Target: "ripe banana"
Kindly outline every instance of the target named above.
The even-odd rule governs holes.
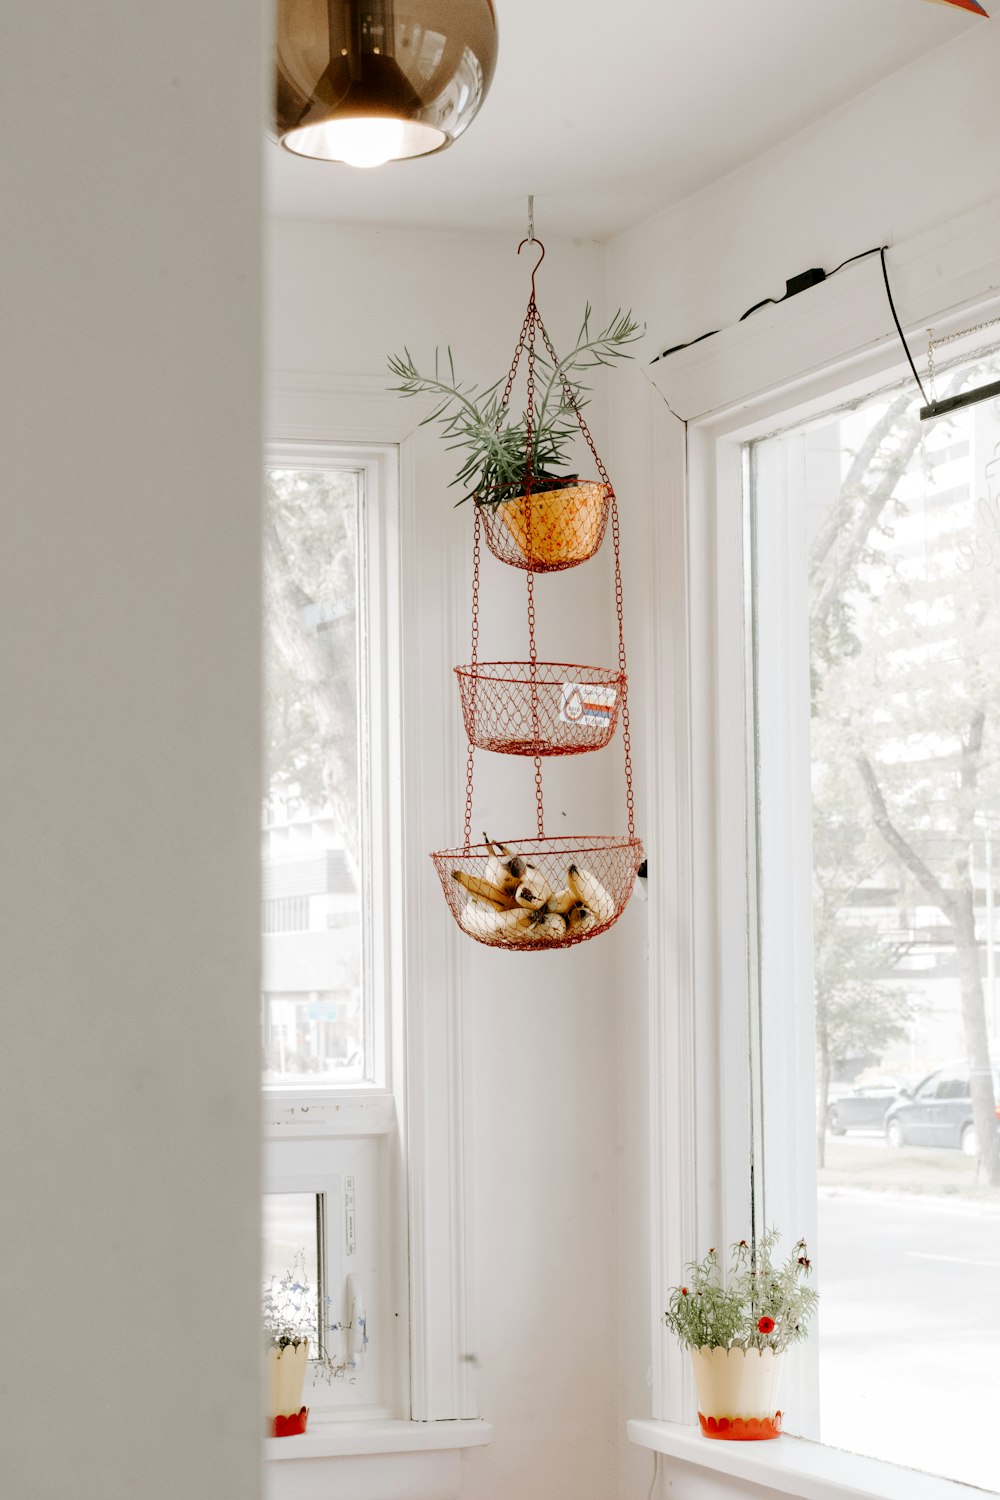
[[[494,842],[484,833],[483,838],[488,853],[483,876],[471,875],[462,870],[452,870],[452,877],[469,894],[458,921],[468,933],[488,942],[556,943],[570,935],[580,936],[615,919],[616,901],[593,873],[573,863],[568,867],[565,887],[555,893],[540,870],[505,845]]]
[[[547,904],[554,894],[544,875],[532,865],[526,863],[520,888],[526,890],[539,906]]]
[[[524,874],[525,866],[523,859],[501,845],[494,844],[484,831],[483,838],[489,853],[484,878],[511,895]]]
[[[570,932],[579,933],[587,932],[597,925],[597,919],[593,911],[581,902],[576,902],[568,911],[565,918]]]
[[[568,885],[580,902],[591,911],[599,924],[613,920],[615,913],[615,903],[612,897],[590,872],[581,869],[574,863],[568,867],[567,875]]]
[[[566,936],[567,928],[566,921],[563,916],[553,912],[540,911],[535,917],[531,918],[525,935],[531,941],[553,940],[558,941]]]
[[[514,905],[513,897],[503,887],[483,878],[471,875],[459,869],[451,871],[453,879],[477,899],[492,906],[498,910],[506,910]]]
[[[515,900],[519,907],[532,911],[540,911],[545,905],[545,900],[531,888],[525,881],[518,886],[514,894]]]
[[[516,940],[524,935],[532,920],[531,913],[516,907],[500,911],[472,895],[465,905],[459,917],[460,925],[471,935],[487,940],[508,938]]]
[[[552,896],[547,903],[549,911],[565,916],[578,901],[577,896],[567,887]]]

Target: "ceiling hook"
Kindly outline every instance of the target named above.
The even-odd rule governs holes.
[[[545,256],[545,248],[542,242],[536,238],[525,238],[520,243],[517,251],[518,255],[526,244],[532,244],[537,246],[541,250],[541,254],[533,269],[531,279],[532,293],[531,293],[533,301],[535,297],[535,277],[540,266]]]

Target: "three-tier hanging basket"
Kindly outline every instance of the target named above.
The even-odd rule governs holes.
[[[468,745],[463,845],[431,855],[451,914],[466,933],[485,945],[521,952],[577,945],[608,930],[621,917],[645,854],[635,829],[617,501],[570,382],[559,372],[566,411],[572,411],[593,458],[601,481],[535,481],[529,466],[520,495],[477,494],[474,509],[472,635],[471,662],[456,668]],[[539,660],[537,655],[534,574],[567,569],[591,559],[600,547],[610,523],[614,549],[615,600],[618,625],[618,663],[615,669]],[[545,836],[542,758],[603,749],[612,741],[620,722],[624,749],[627,835]],[[472,842],[475,749],[533,758],[537,834],[518,840]],[[518,662],[480,662],[478,658],[482,534],[495,558],[526,572],[529,660]],[[526,453],[533,452],[535,339],[541,337],[553,369],[560,365],[537,309],[533,274],[528,310],[497,416],[497,431],[501,429],[522,352],[527,355]]]

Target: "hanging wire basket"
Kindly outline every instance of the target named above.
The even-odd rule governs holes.
[[[456,667],[467,738],[475,747],[505,754],[529,756],[571,755],[604,748],[614,736],[625,683],[624,672],[577,664],[530,662],[482,662]]]
[[[478,495],[474,511],[471,664],[457,668],[468,740],[463,846],[431,854],[449,907],[459,926],[479,943],[515,951],[566,948],[605,932],[618,920],[631,895],[644,854],[635,826],[618,514],[615,494],[568,380],[559,373],[566,409],[573,411],[602,482],[569,482],[554,489],[527,470],[522,495]],[[614,549],[614,592],[618,626],[618,671],[537,660],[535,573],[562,569],[586,560],[596,552],[610,523]],[[611,738],[621,717],[628,835],[546,837],[541,758],[604,747]],[[509,845],[471,843],[475,752],[478,747],[534,758],[537,836]],[[494,555],[525,570],[530,661],[479,663],[481,541],[483,530]],[[532,453],[536,334],[542,339],[552,368],[561,369],[537,309],[534,280],[520,339],[499,407],[498,428],[508,404],[521,353],[527,351],[526,447]]]
[[[525,484],[525,493],[506,500],[491,499],[489,491],[478,493],[476,501],[484,520],[487,545],[499,560],[512,566],[539,572],[559,571],[583,563],[594,556],[602,544],[607,526],[612,495],[611,484],[600,480],[569,483],[560,488],[532,489],[530,482]]]
[[[632,893],[635,878],[644,857],[641,841],[634,837],[582,836],[527,839],[504,845],[485,843],[431,854],[450,910],[464,932],[485,945],[521,952],[572,946],[607,931],[620,917]]]

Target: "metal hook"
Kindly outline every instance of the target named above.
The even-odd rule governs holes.
[[[532,291],[532,300],[535,296],[535,277],[540,266],[545,256],[545,248],[542,242],[536,238],[526,238],[520,242],[517,251],[518,255],[526,244],[534,244],[540,248],[541,254],[532,271],[531,281]]]

